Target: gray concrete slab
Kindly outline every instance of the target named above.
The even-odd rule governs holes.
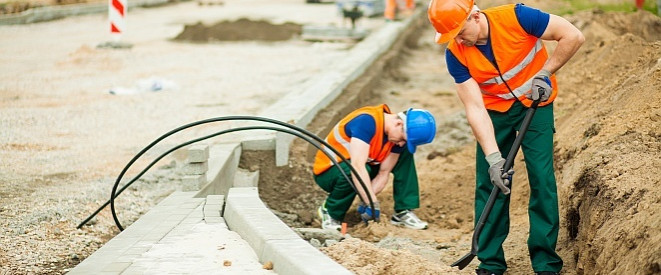
[[[228,194],[225,212],[225,218],[230,229],[238,233],[253,249],[258,256],[261,262],[273,262],[275,271],[281,274],[352,274],[348,270],[334,261],[302,239],[296,233],[273,214],[259,198],[258,189],[253,187],[231,188]]]
[[[140,219],[131,225],[96,252],[73,269],[67,274],[238,274],[275,274],[270,270],[264,269],[253,249],[239,234],[230,230],[219,213],[224,202],[224,195],[213,195],[203,199],[193,197],[196,192],[179,192],[172,194],[145,215],[151,219]],[[184,216],[175,212],[188,212]]]
[[[262,252],[267,242],[271,240],[296,240],[301,238],[270,211],[266,207],[259,197],[257,188],[251,187],[243,188],[231,188],[228,194],[224,217],[228,224],[231,230],[238,232],[253,248],[259,256]]]
[[[274,264],[274,271],[280,274],[311,274],[320,275],[327,274],[329,275],[354,274],[338,263],[334,261],[302,239],[298,238],[297,240],[274,240],[268,241],[260,258],[263,261],[272,261]]]

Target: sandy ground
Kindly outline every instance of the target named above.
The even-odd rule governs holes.
[[[107,210],[102,212],[92,225],[76,231],[75,226],[108,198],[113,180],[129,159],[146,144],[168,130],[199,119],[232,114],[254,114],[342,56],[342,46],[304,42],[296,39],[280,42],[185,43],[170,40],[183,31],[184,25],[246,17],[280,23],[338,22],[332,5],[302,5],[297,1],[280,1],[277,6],[267,1],[224,1],[226,5],[200,7],[192,2],[151,9],[136,9],[131,15],[130,30],[123,39],[135,45],[130,51],[96,49],[97,44],[108,40],[103,16],[80,16],[47,23],[0,27],[0,173],[0,274],[62,274],[118,233]],[[576,14],[568,18],[582,29],[588,40],[579,52],[558,74],[561,92],[556,104],[556,168],[561,204],[561,238],[558,249],[566,263],[564,274],[658,274],[661,270],[661,217],[659,177],[661,141],[661,20],[650,13],[607,13],[595,11]],[[411,106],[431,109],[439,122],[438,138],[430,145],[421,147],[416,157],[421,183],[422,206],[417,214],[432,224],[427,231],[412,231],[382,223],[363,226],[356,217],[349,218],[351,239],[321,250],[358,274],[469,274],[477,264],[477,259],[463,272],[447,266],[469,251],[473,222],[474,142],[462,114],[462,109],[443,65],[442,48],[432,43],[430,28],[423,28],[406,40],[390,62],[378,65],[369,96],[333,105],[388,103],[395,111]],[[293,227],[318,227],[313,211],[325,195],[311,180],[308,146],[297,141],[290,165],[279,169],[261,167],[260,196]],[[119,199],[120,217],[127,225],[172,191],[192,188],[180,185],[176,157],[167,160]],[[520,153],[515,182],[521,183],[512,195],[512,230],[505,246],[511,275],[531,273],[525,242],[527,235],[527,187]],[[323,113],[309,128],[320,133],[332,123],[332,116]],[[205,133],[206,128],[167,140],[163,148]],[[157,79],[165,89],[157,92],[141,92],[143,83]],[[391,190],[387,189],[380,195],[385,215],[391,214]],[[526,1],[530,5],[546,9],[563,5],[558,2]],[[261,165],[245,157],[241,166],[256,169]],[[138,92],[130,95],[110,95],[110,89]],[[251,5],[249,15],[239,4]],[[329,107],[326,113],[342,113]],[[327,9],[323,13],[307,9]]]

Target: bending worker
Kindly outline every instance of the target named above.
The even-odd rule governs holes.
[[[346,163],[337,156],[335,158],[339,164],[339,168],[319,149],[316,155],[313,169],[315,182],[329,194],[324,203],[319,207],[318,212],[322,222],[322,228],[340,230],[341,224],[355,197],[356,193],[351,184],[341,173],[340,169],[350,176],[363,202],[358,208],[358,213],[363,221],[368,222],[372,220],[379,221],[380,207],[376,194],[380,193],[386,186],[390,173],[394,173],[393,191],[395,214],[392,215],[391,223],[415,229],[426,229],[428,224],[420,219],[411,211],[419,207],[419,191],[417,175],[413,155],[418,145],[429,143],[433,140],[436,130],[435,119],[427,110],[412,109],[396,114],[392,113],[386,104],[370,106],[357,109],[339,121],[327,136],[326,141],[351,163]],[[356,177],[360,177],[365,184],[374,206],[370,207],[368,196]],[[350,164],[358,174],[351,173]],[[335,155],[331,150],[325,149],[331,155]]]
[[[535,274],[558,274],[563,266],[563,261],[555,251],[559,226],[557,190],[553,167],[553,143],[554,125],[553,102],[559,92],[554,73],[564,65],[576,52],[584,41],[584,37],[578,29],[563,18],[519,4],[504,5],[480,11],[471,0],[431,0],[428,11],[429,20],[437,32],[436,43],[449,43],[445,52],[447,67],[456,84],[458,96],[463,103],[468,121],[478,142],[476,157],[475,217],[480,217],[493,186],[499,187],[501,191],[479,237],[477,257],[481,262],[476,274],[503,274],[507,268],[502,245],[509,231],[510,175],[501,170],[504,164],[503,153],[509,152],[519,127],[532,100],[541,99],[541,103],[534,116],[522,144],[531,192],[529,204],[530,231],[528,241],[530,257]],[[555,40],[558,44],[550,58],[541,40]]]

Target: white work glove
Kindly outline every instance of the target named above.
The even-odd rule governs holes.
[[[500,152],[495,152],[485,157],[490,166],[488,169],[489,176],[492,184],[497,187],[506,195],[510,194],[510,190],[509,186],[511,181],[511,177],[514,173],[513,168],[506,172],[503,171],[503,167],[505,164],[506,160],[501,157]]]
[[[540,102],[546,102],[549,98],[552,92],[551,82],[550,79],[551,73],[547,70],[542,69],[533,79],[532,82],[532,87],[531,92],[526,94],[526,98],[534,101],[536,100],[540,100]]]

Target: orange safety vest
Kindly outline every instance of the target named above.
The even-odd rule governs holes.
[[[490,40],[497,66],[496,68],[475,46],[467,47],[457,43],[453,40],[449,43],[448,48],[462,64],[468,68],[471,76],[478,84],[481,90],[484,103],[487,109],[501,112],[505,112],[510,108],[517,98],[528,108],[533,102],[524,96],[531,90],[533,77],[540,72],[548,57],[547,51],[541,39],[527,33],[520,25],[515,13],[514,4],[502,6],[488,9],[482,11],[488,19]],[[555,75],[550,76],[553,90],[548,101],[541,103],[540,107],[549,104],[557,97],[557,85]]]
[[[369,143],[370,147],[368,158],[368,163],[373,164],[377,164],[383,161],[389,154],[392,148],[395,144],[389,141],[384,142],[385,133],[384,130],[384,113],[392,113],[387,105],[383,104],[376,106],[371,106],[363,107],[354,111],[338,122],[333,128],[326,138],[325,141],[338,151],[345,159],[350,159],[349,151],[351,138],[345,132],[345,125],[353,119],[362,114],[367,114],[373,117],[376,123],[376,130],[375,134],[371,139]],[[320,150],[317,150],[313,168],[313,174],[318,175],[324,172],[334,165],[330,158]],[[341,158],[335,154],[332,150],[324,147],[324,150],[336,159],[338,163],[341,162]]]

